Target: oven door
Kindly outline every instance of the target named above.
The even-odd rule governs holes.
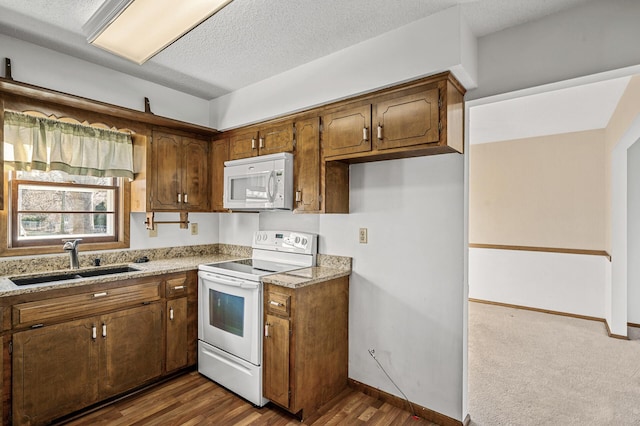
[[[245,360],[255,365],[261,365],[261,349],[262,299],[260,282],[240,279],[210,272],[199,271],[199,308],[198,335],[199,339],[230,354]]]

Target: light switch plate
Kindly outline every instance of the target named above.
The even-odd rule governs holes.
[[[363,244],[367,244],[368,240],[368,232],[367,228],[360,228],[359,231],[359,243]]]
[[[196,223],[191,223],[191,235],[197,235],[198,233],[198,224]]]
[[[150,229],[148,231],[148,236],[151,237],[156,237],[158,236],[158,232],[157,227],[156,228]]]

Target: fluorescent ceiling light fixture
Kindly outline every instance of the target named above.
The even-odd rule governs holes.
[[[142,64],[228,4],[232,0],[107,0],[94,14],[83,27],[88,41],[94,45],[138,64]]]

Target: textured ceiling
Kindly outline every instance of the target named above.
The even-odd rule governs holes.
[[[139,66],[88,45],[81,27],[101,5],[102,0],[0,0],[0,33],[46,47],[185,92],[206,99],[214,98],[347,47],[458,4],[474,33],[478,37],[551,14],[591,0],[286,0],[235,0],[221,11],[143,65]]]

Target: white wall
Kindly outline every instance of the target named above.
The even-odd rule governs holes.
[[[209,105],[208,101],[100,66],[29,43],[0,34],[0,56],[10,58],[12,65],[12,75],[14,80],[54,90],[137,110],[144,111],[144,97],[149,98],[153,113],[157,115],[206,126],[209,126]]]
[[[469,274],[470,278],[469,297],[479,299],[599,318],[605,318],[605,287],[608,259],[603,256],[578,255],[574,254],[471,248],[469,248]]]
[[[190,229],[181,229],[178,224],[157,224],[157,237],[150,237],[145,224],[146,217],[145,213],[131,213],[130,220],[130,249],[137,249],[160,248],[168,247],[213,244],[219,242],[219,221],[218,214],[204,213],[189,213],[188,218],[190,223],[198,223],[198,235],[191,235]],[[159,221],[175,221],[179,220],[179,213],[155,213],[154,220]]]
[[[226,244],[251,246],[254,231],[259,230],[259,213],[231,213],[229,214],[219,214],[219,243]]]
[[[476,40],[462,17],[460,7],[453,7],[442,12],[391,31],[236,91],[211,101],[211,127],[224,130],[275,117],[395,84],[444,71],[451,70],[465,87],[476,87]]]
[[[350,343],[349,377],[395,395],[401,396],[366,351],[373,347],[380,362],[412,401],[456,419],[462,420],[462,385],[465,318],[463,312],[466,296],[463,283],[464,268],[463,156],[456,154],[444,155],[352,165],[350,169],[350,215],[321,215],[319,233],[324,237],[320,245],[320,252],[353,257],[353,271],[350,282]],[[358,230],[361,226],[368,228],[369,244],[358,244]]]
[[[640,51],[634,41],[640,39],[640,3],[636,0],[599,0],[545,17],[539,20],[487,35],[478,40],[478,88],[469,92],[466,99],[475,99],[602,72],[640,64]]]

